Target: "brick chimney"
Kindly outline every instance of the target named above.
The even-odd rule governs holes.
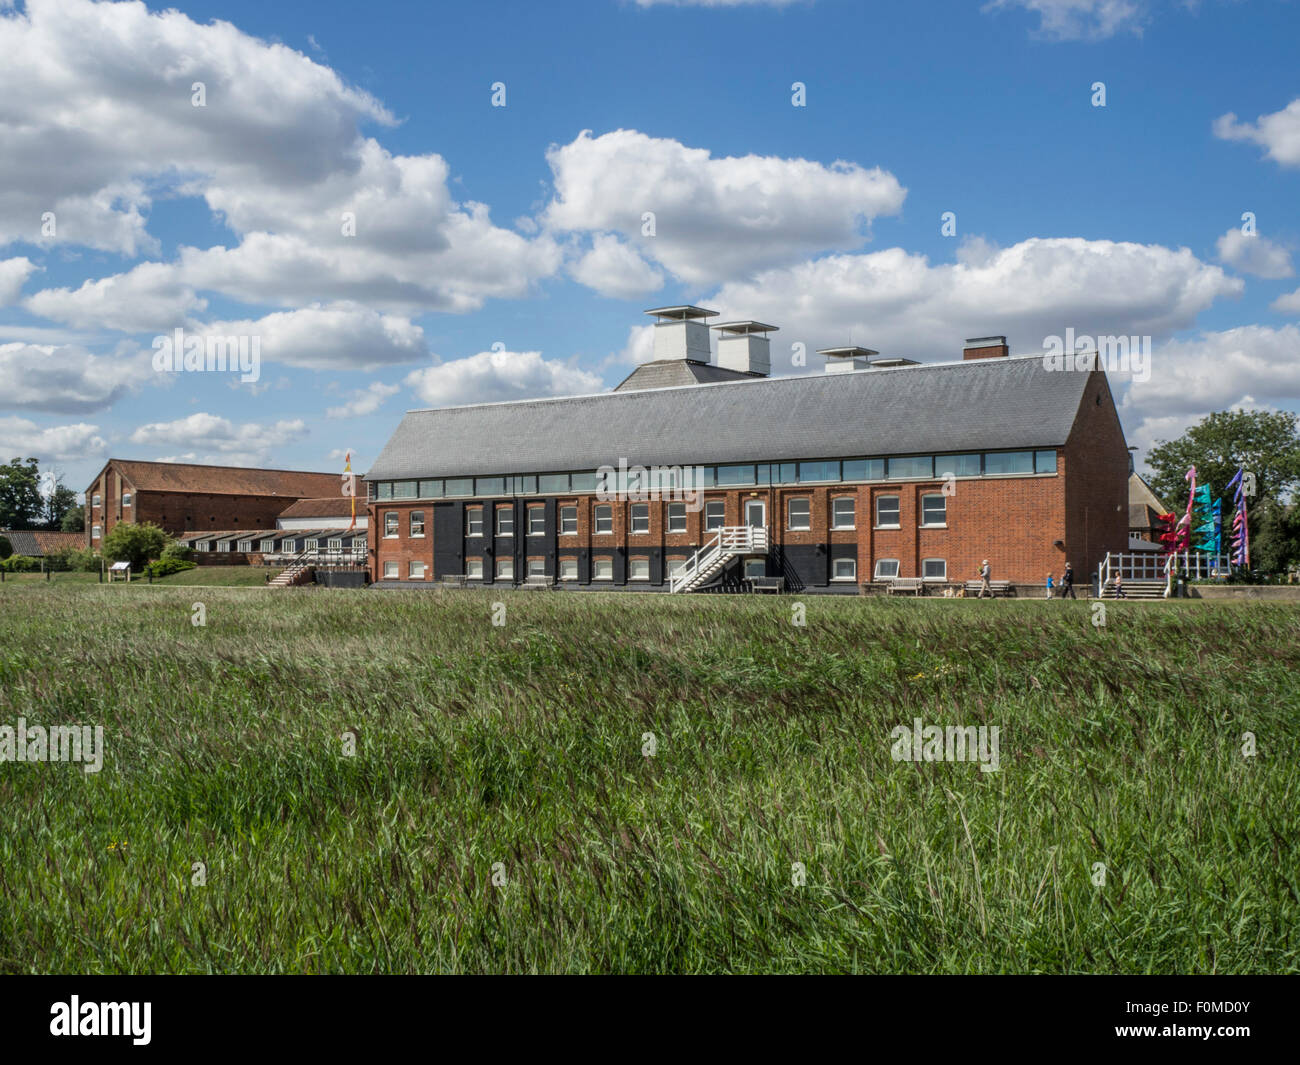
[[[1008,357],[1009,351],[1005,336],[988,336],[988,337],[967,338],[963,351],[963,360],[969,360],[1004,357]]]

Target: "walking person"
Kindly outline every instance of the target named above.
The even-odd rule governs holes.
[[[1053,574],[1049,573],[1046,580],[1046,598],[1050,600],[1053,596],[1054,584],[1054,579]]]
[[[982,564],[980,572],[981,584],[979,593],[977,598],[983,599],[986,593],[991,597],[993,597],[990,581],[991,572],[989,560],[985,559]]]
[[[1063,575],[1061,589],[1061,598],[1066,598],[1077,599],[1074,590],[1074,576],[1071,564],[1067,561]]]
[[[1127,597],[1123,587],[1122,574],[1117,572],[1114,579],[1115,597],[1118,599],[1126,599]]]

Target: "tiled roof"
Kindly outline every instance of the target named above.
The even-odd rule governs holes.
[[[351,512],[349,498],[344,497],[322,498],[301,499],[290,506],[279,515],[281,519],[322,518],[333,518],[344,517],[350,519]],[[357,487],[357,512],[359,517],[364,517],[366,512],[367,489],[365,483],[358,478]]]
[[[110,460],[133,485],[137,491],[183,492],[218,495],[254,495],[298,498],[337,495],[341,492],[341,474],[207,465],[126,460]]]
[[[1067,442],[1086,387],[1095,372],[1048,370],[1039,355],[792,377],[758,378],[677,388],[650,389],[408,412],[365,477],[369,480],[593,470],[608,464],[681,465],[1054,447]]]
[[[65,548],[81,549],[85,542],[84,534],[41,530],[18,530],[16,531],[1,531],[0,535],[8,539],[15,554],[31,557],[41,557]]]

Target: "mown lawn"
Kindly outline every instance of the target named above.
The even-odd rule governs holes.
[[[791,598],[574,594],[413,593],[151,589],[9,582],[0,587],[0,725],[103,724],[108,755],[98,775],[68,764],[0,764],[0,972],[773,972],[1300,972],[1300,780],[1300,608],[1242,603],[1107,604],[1106,625],[1094,627],[1091,603],[908,601],[805,597],[806,625],[793,625]],[[983,774],[975,764],[893,762],[890,729],[918,717],[926,724],[999,725],[1001,771]],[[1249,731],[1258,754],[1241,754]],[[199,600],[207,624],[191,624]]]

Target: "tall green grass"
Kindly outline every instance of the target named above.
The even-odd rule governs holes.
[[[916,602],[806,597],[806,626],[793,625],[790,598],[565,594],[323,592],[161,588],[127,598],[118,587],[7,585],[0,589],[0,724],[103,724],[108,754],[97,776],[65,764],[0,764],[0,972],[1295,972],[1300,969],[1300,792],[1295,761],[1300,739],[1300,609],[1249,603],[1107,604],[1107,625],[1095,628],[1087,602]],[[926,724],[1000,725],[1002,768],[891,761],[890,729],[920,716]],[[1259,754],[1242,757],[1243,733],[1255,734]],[[207,625],[192,626],[192,603],[202,599]],[[191,884],[194,862],[206,862],[206,886]],[[491,624],[495,601],[506,603],[505,625]],[[343,755],[343,733],[356,735],[356,756]]]

